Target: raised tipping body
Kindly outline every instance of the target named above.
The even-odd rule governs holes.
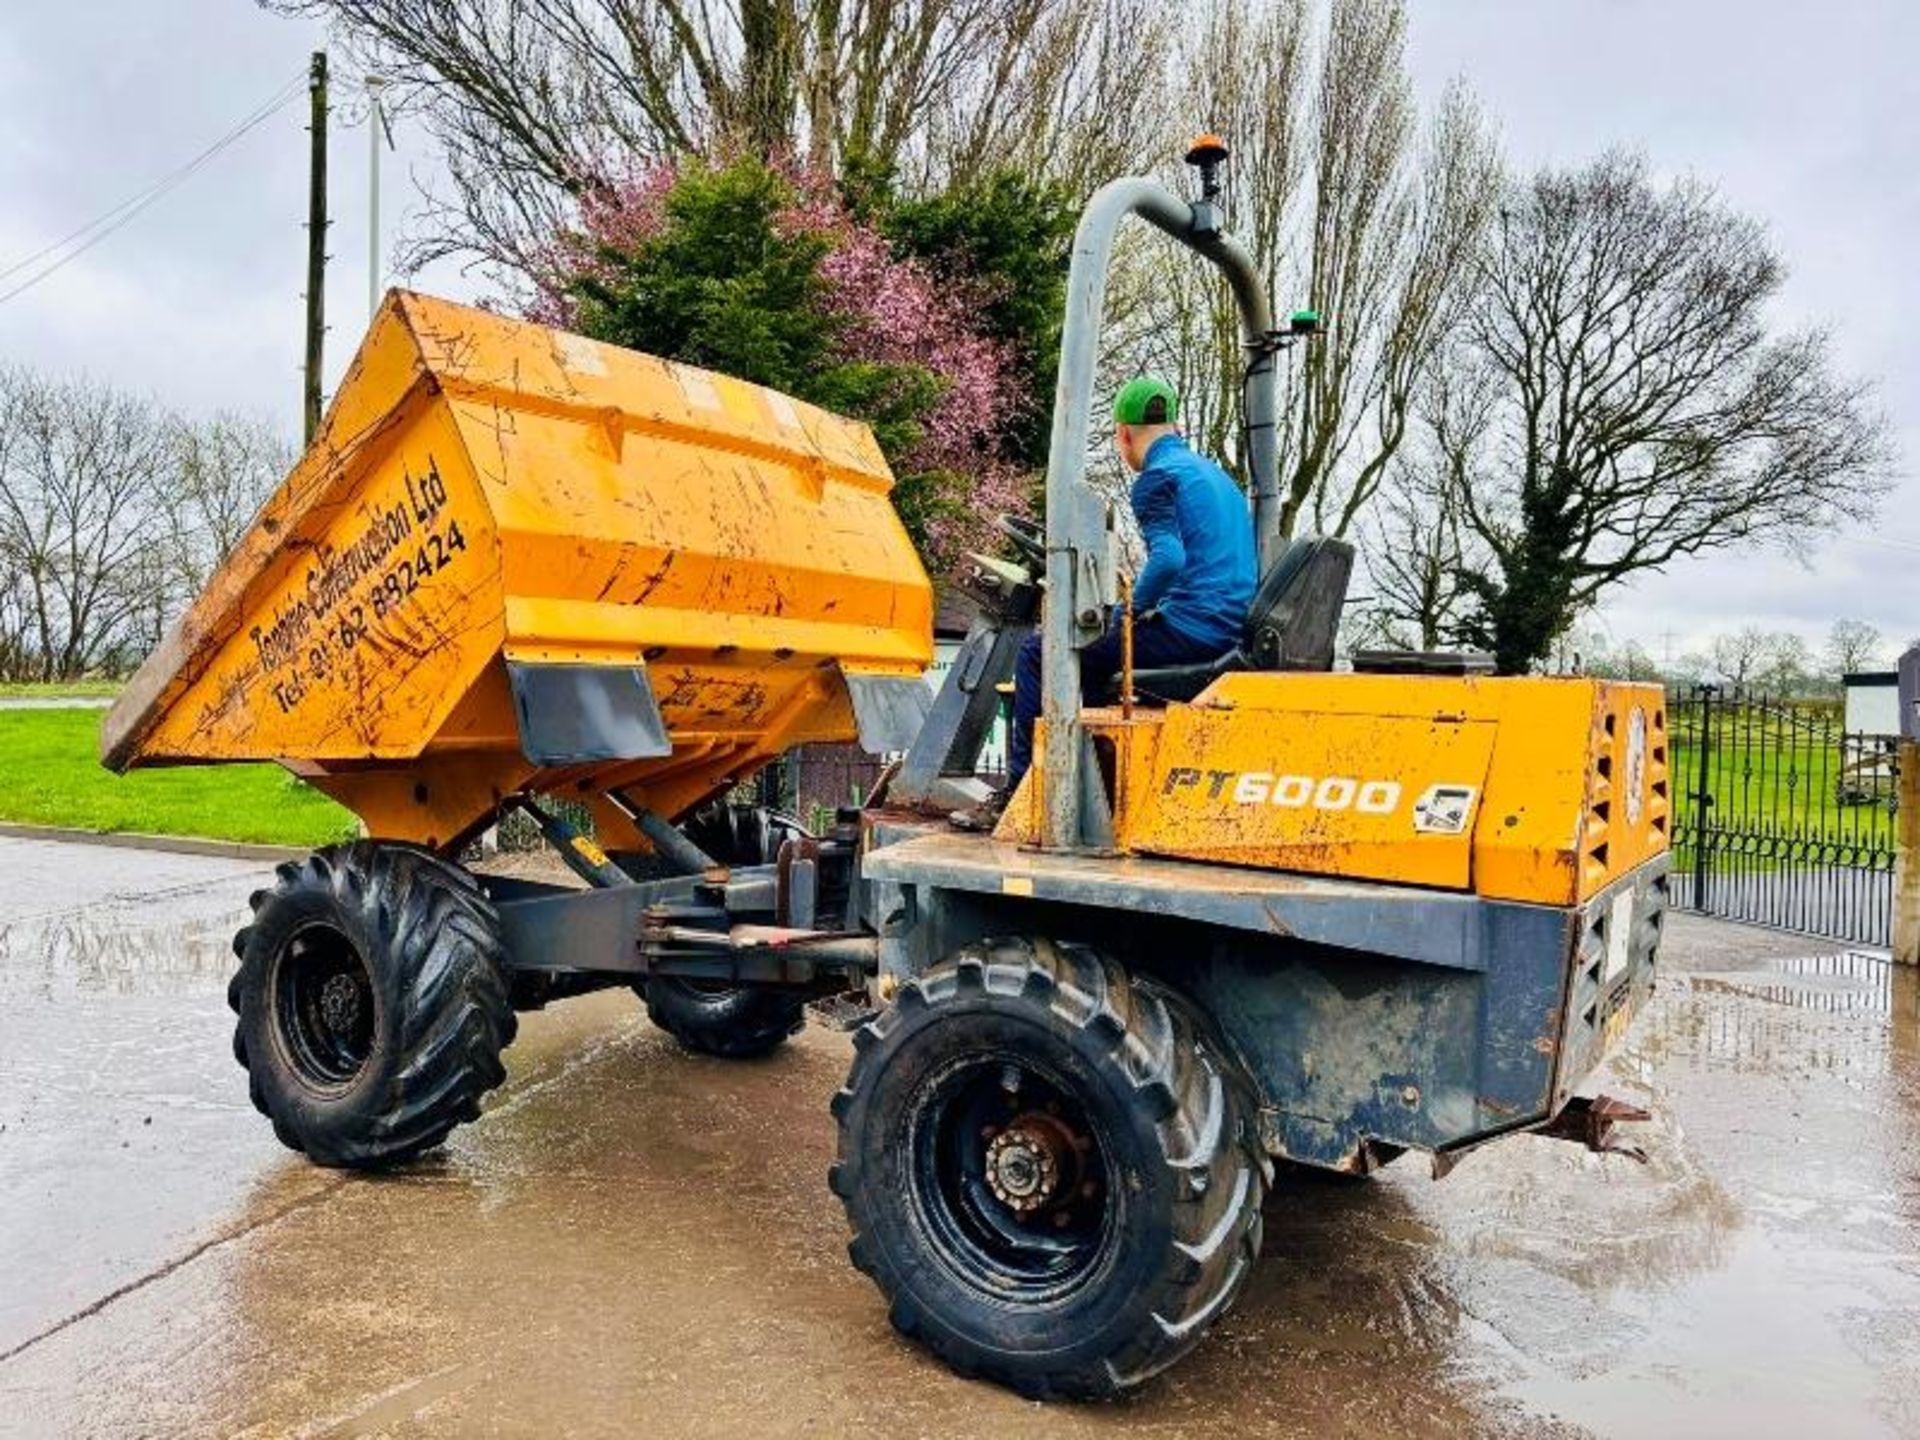
[[[931,659],[932,589],[888,497],[892,477],[868,429],[767,389],[498,315],[398,291],[389,294],[308,453],[264,507],[206,592],[141,670],[106,722],[102,754],[112,768],[228,760],[278,760],[359,813],[374,836],[441,845],[491,818],[502,795],[529,788],[596,796],[612,789],[669,818],[689,810],[798,742],[867,739],[874,749],[906,742],[925,695],[919,676]],[[619,810],[597,806],[603,841],[645,849]]]

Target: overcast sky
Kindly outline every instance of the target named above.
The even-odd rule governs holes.
[[[1410,55],[1426,93],[1463,74],[1497,117],[1514,163],[1575,162],[1613,143],[1642,147],[1663,172],[1692,172],[1718,183],[1734,205],[1766,221],[1791,268],[1781,318],[1827,324],[1847,370],[1877,377],[1909,472],[1920,468],[1920,242],[1920,6],[1904,0],[1414,0]],[[225,406],[270,412],[291,431],[298,427],[306,140],[304,92],[119,231],[38,285],[0,304],[0,360],[96,374],[200,411]],[[321,28],[261,13],[249,0],[0,0],[0,273],[175,169],[304,72]],[[1713,632],[1749,624],[1799,630],[1816,642],[1836,617],[1867,619],[1896,640],[1920,636],[1920,481],[1905,478],[1877,524],[1822,545],[1806,565],[1771,551],[1689,560],[1616,596],[1602,616],[1614,639],[1637,638],[1657,655],[1700,647]],[[329,371],[338,373],[367,319],[367,132],[342,115],[333,148]],[[412,176],[433,173],[431,147],[403,123],[383,174],[388,237],[419,202]],[[458,298],[479,293],[481,283],[447,265],[413,283]],[[354,76],[336,75],[342,105],[356,99]],[[33,273],[0,274],[0,297]]]

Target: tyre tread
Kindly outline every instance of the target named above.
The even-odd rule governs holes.
[[[714,1014],[695,1003],[684,1003],[680,995],[656,982],[648,986],[645,995],[648,1018],[690,1052],[731,1060],[757,1059],[770,1054],[805,1026],[804,1002],[769,991],[745,991],[724,1015]]]
[[[1032,1397],[1106,1398],[1133,1388],[1185,1355],[1236,1299],[1258,1254],[1261,1239],[1260,1206],[1269,1172],[1253,1127],[1248,1088],[1225,1049],[1211,1042],[1205,1019],[1186,997],[1149,979],[1131,976],[1120,965],[1086,944],[1021,938],[982,942],[905,983],[892,1006],[857,1031],[854,1062],[831,1107],[839,1127],[839,1145],[830,1185],[845,1203],[854,1232],[848,1248],[856,1266],[882,1286],[896,1328],[923,1343],[958,1373],[989,1375]],[[890,1291],[870,1238],[861,1233],[854,1198],[861,1188],[859,1148],[848,1126],[862,1091],[882,1071],[887,1039],[917,1009],[937,1010],[983,992],[1047,1010],[1054,1018],[1095,1035],[1155,1123],[1164,1165],[1183,1180],[1175,1206],[1175,1226],[1155,1285],[1167,1299],[1136,1334],[1071,1367],[1046,1373],[1006,1365],[944,1324],[927,1324],[908,1295]]]
[[[324,1165],[374,1169],[407,1161],[440,1144],[456,1125],[478,1116],[481,1096],[505,1080],[499,1054],[517,1035],[497,914],[473,876],[427,851],[409,846],[363,840],[327,848],[276,868],[276,885],[251,897],[255,921],[234,937],[241,964],[229,987],[229,1005],[241,1012],[249,975],[248,944],[268,907],[297,896],[323,895],[343,914],[355,915],[384,954],[367,962],[397,966],[396,986],[404,1001],[396,1036],[401,1055],[378,1108],[356,1136],[302,1135],[289,1115],[277,1113],[248,1053],[243,1015],[235,1030],[234,1056],[248,1072],[251,1103],[269,1117],[281,1142]]]

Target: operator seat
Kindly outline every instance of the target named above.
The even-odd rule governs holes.
[[[1348,589],[1355,552],[1351,543],[1328,537],[1305,537],[1292,540],[1262,579],[1251,602],[1241,642],[1225,655],[1203,663],[1135,670],[1133,679],[1136,698],[1165,702],[1191,700],[1222,674],[1238,671],[1327,671],[1332,669],[1337,632]],[[1116,680],[1107,702],[1117,701],[1120,681]]]

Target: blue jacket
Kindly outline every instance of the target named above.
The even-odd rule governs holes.
[[[1148,561],[1134,583],[1133,602],[1136,615],[1157,609],[1163,622],[1200,645],[1216,645],[1222,654],[1240,641],[1257,580],[1256,552],[1248,501],[1234,481],[1215,463],[1194,453],[1180,436],[1168,435],[1154,441],[1131,491],[1131,505],[1148,547]]]

